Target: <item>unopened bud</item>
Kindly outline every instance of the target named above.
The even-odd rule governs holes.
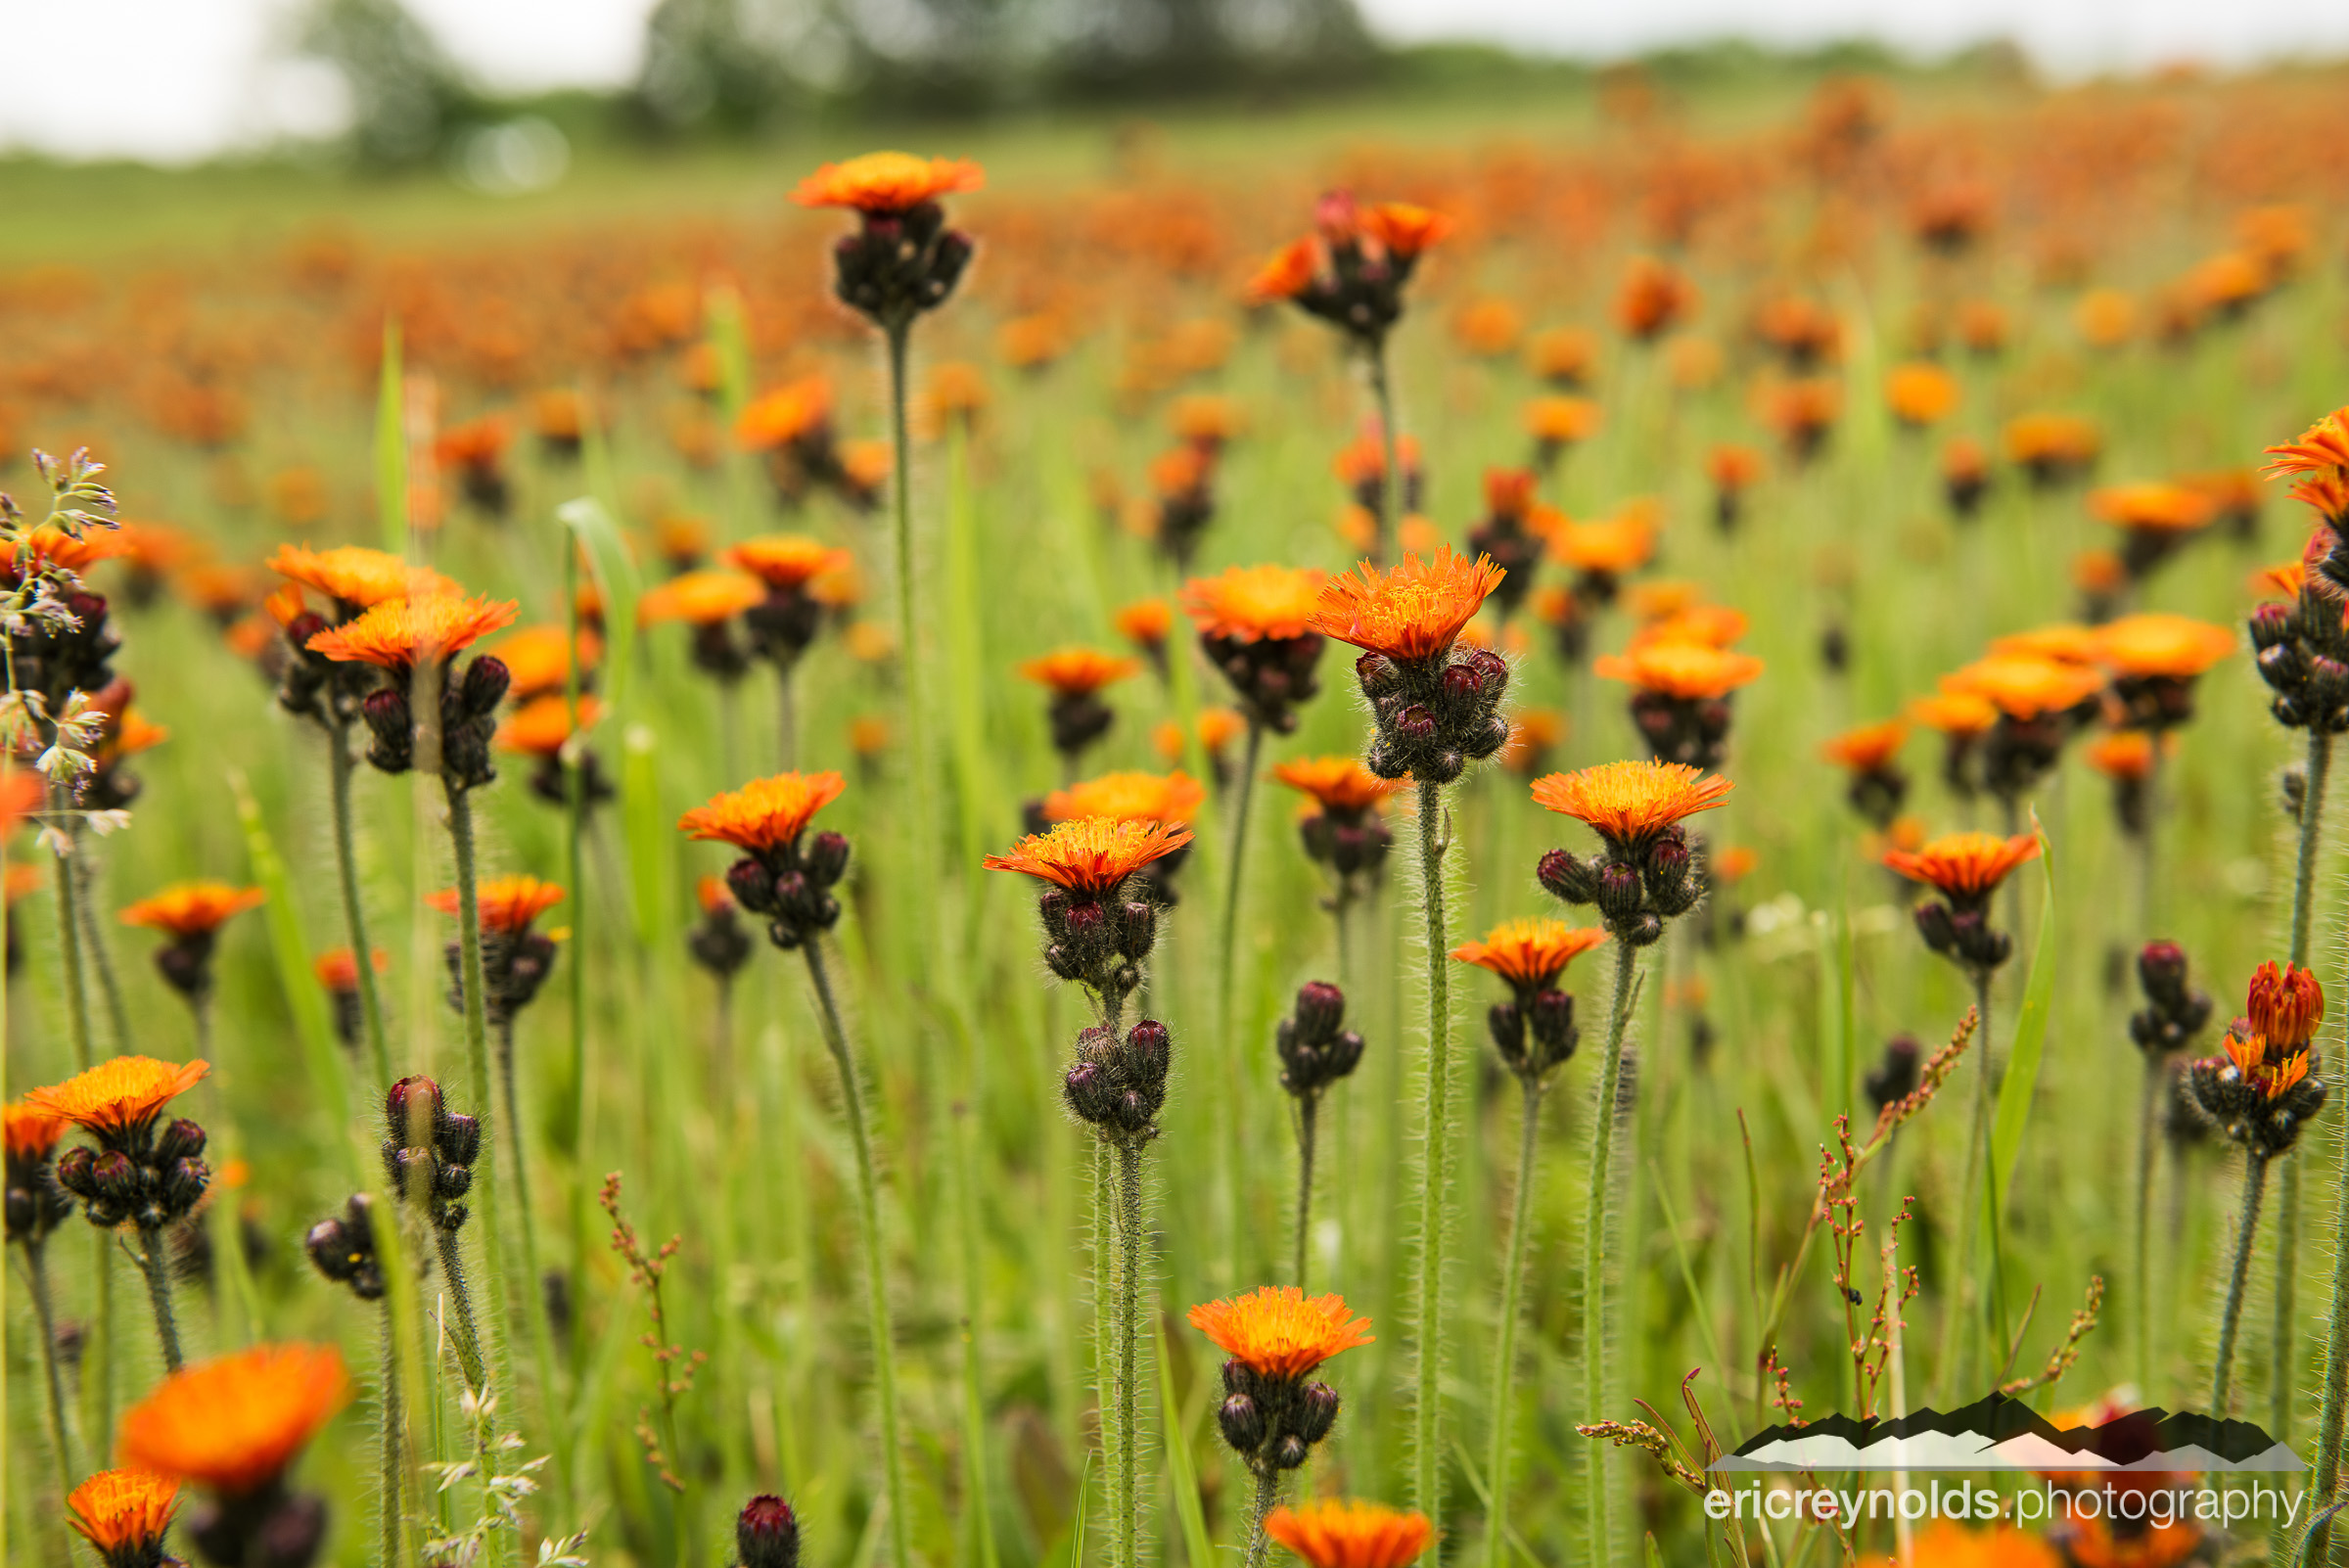
[[[809,874],[819,887],[828,888],[836,884],[845,873],[851,854],[850,841],[838,832],[826,831],[817,834],[809,843],[805,853],[805,860]]]
[[[1226,1442],[1233,1450],[1244,1454],[1253,1454],[1262,1447],[1266,1436],[1263,1412],[1257,1401],[1245,1394],[1231,1394],[1218,1409],[1219,1425]]]
[[[469,714],[479,716],[492,714],[511,686],[511,674],[503,661],[492,655],[483,655],[474,659],[467,668],[460,688],[460,701]]]
[[[1597,875],[1589,864],[1570,852],[1561,849],[1552,851],[1543,856],[1538,869],[1538,877],[1544,890],[1569,904],[1589,904],[1595,900],[1597,894]]]
[[[181,1118],[170,1122],[158,1136],[153,1154],[157,1165],[167,1165],[176,1160],[201,1155],[207,1144],[206,1130],[192,1120]]]
[[[1602,914],[1611,925],[1629,921],[1637,915],[1641,907],[1643,893],[1640,874],[1630,865],[1619,861],[1608,861],[1599,869],[1596,878],[1595,900]]]
[[[736,1530],[738,1554],[742,1568],[797,1568],[800,1552],[800,1531],[796,1515],[781,1497],[764,1493],[750,1499],[739,1513]]]
[[[1302,1397],[1295,1429],[1297,1435],[1308,1445],[1316,1445],[1325,1439],[1333,1427],[1341,1407],[1340,1398],[1335,1389],[1325,1383],[1315,1382],[1307,1386]]]
[[[1299,989],[1293,1013],[1300,1038],[1311,1043],[1318,1044],[1330,1039],[1343,1025],[1346,1001],[1343,992],[1335,985],[1320,981],[1310,981]]]

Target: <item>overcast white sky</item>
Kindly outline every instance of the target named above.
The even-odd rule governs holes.
[[[1938,51],[1995,36],[2013,37],[2057,71],[2076,72],[2194,58],[2232,65],[2299,52],[2349,53],[2349,5],[2289,0],[1641,0],[1633,6],[1573,0],[1359,0],[1374,27],[1390,38],[1468,37],[1596,57],[1731,34],[1798,44],[1865,34],[1917,50]],[[78,156],[118,154],[177,161],[333,120],[333,82],[284,66],[273,47],[295,0],[0,0],[0,146],[31,146]],[[632,73],[649,0],[407,0],[451,52],[494,87],[624,82]]]

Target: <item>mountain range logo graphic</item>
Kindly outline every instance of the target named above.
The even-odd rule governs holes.
[[[2156,1473],[2296,1472],[2306,1469],[2300,1457],[2253,1423],[2187,1411],[2138,1410],[2094,1427],[2058,1428],[2020,1400],[1997,1393],[1949,1413],[1923,1409],[1904,1417],[1862,1420],[1835,1414],[1801,1425],[1776,1425],[1760,1432],[1711,1466],[1715,1472],[1868,1472],[1991,1471]]]

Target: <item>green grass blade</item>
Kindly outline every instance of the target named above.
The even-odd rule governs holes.
[[[1993,1199],[2003,1204],[2003,1196],[2009,1188],[2035,1091],[2050,1009],[2055,978],[2053,930],[2056,904],[2051,850],[2043,831],[2040,835],[2045,879],[2038,933],[2013,1044],[1997,1101],[1992,1135]]]
[[[604,606],[604,638],[608,648],[606,696],[615,714],[623,714],[634,671],[633,646],[636,632],[636,609],[642,582],[611,512],[596,496],[581,496],[558,505],[556,513],[583,548]]]
[[[374,476],[380,527],[386,550],[404,557],[408,548],[408,485],[401,331],[396,317],[387,316],[384,327],[374,438]]]
[[[1164,1437],[1174,1505],[1190,1568],[1213,1568],[1214,1554],[1206,1524],[1186,1421],[1177,1400],[1162,1322],[1155,1327],[1162,1414],[1165,1424]],[[1082,1488],[1079,1493],[1080,1523],[1077,1529],[1082,1536]]]

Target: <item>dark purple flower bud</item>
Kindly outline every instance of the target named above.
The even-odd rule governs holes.
[[[180,1158],[165,1170],[161,1186],[162,1206],[168,1215],[175,1218],[192,1211],[208,1183],[209,1172],[205,1162],[196,1158]]]
[[[1525,1042],[1525,1020],[1521,1009],[1513,1002],[1500,1002],[1493,1004],[1488,1013],[1489,1030],[1496,1047],[1506,1061],[1513,1066],[1523,1061]]]
[[[1610,860],[1599,868],[1596,876],[1595,900],[1602,914],[1611,925],[1633,919],[1640,910],[1643,895],[1640,875],[1632,865]]]
[[[1275,1447],[1273,1461],[1278,1469],[1296,1469],[1305,1463],[1310,1452],[1306,1442],[1294,1432],[1283,1436]]]
[[[759,860],[746,855],[734,861],[725,875],[729,894],[740,907],[757,914],[771,915],[776,906],[773,877]]]
[[[2138,964],[2141,984],[2147,997],[2157,1002],[2175,1004],[2184,1000],[2188,969],[2187,955],[2177,943],[2167,941],[2155,941],[2145,945],[2139,956]]]
[[[322,1275],[339,1282],[347,1278],[351,1266],[352,1249],[342,1220],[330,1218],[314,1224],[305,1235],[303,1244],[305,1251]]]
[[[825,831],[817,834],[809,843],[805,854],[806,863],[809,874],[820,887],[828,888],[836,884],[845,873],[851,855],[851,844],[844,835],[833,831]]]
[[[1341,1407],[1340,1397],[1334,1389],[1326,1383],[1314,1382],[1307,1386],[1301,1399],[1295,1428],[1295,1434],[1308,1445],[1316,1445],[1325,1439],[1333,1427]]]
[[[1424,705],[1412,704],[1404,708],[1395,717],[1394,728],[1396,738],[1406,745],[1423,746],[1432,742],[1436,737],[1438,726],[1434,715]]]
[[[424,1147],[431,1140],[441,1115],[443,1102],[439,1087],[433,1079],[418,1076],[399,1080],[387,1091],[386,1114],[393,1139],[401,1147]]]
[[[86,1201],[96,1199],[98,1192],[92,1170],[96,1160],[96,1152],[87,1146],[76,1146],[58,1159],[54,1171],[57,1180],[71,1194]]]
[[[135,1201],[139,1175],[137,1167],[122,1152],[110,1150],[99,1154],[89,1169],[89,1181],[99,1200],[119,1203]]]
[[[1137,961],[1148,955],[1154,945],[1156,910],[1148,901],[1130,900],[1122,906],[1119,928],[1119,952],[1126,958]]]
[[[1954,951],[1957,942],[1949,908],[1939,901],[1927,901],[1917,905],[1914,911],[1915,924],[1928,948],[1938,954],[1948,955]]]
[[[1469,708],[1477,703],[1483,695],[1484,683],[1478,671],[1467,663],[1450,665],[1444,671],[1441,688],[1444,700],[1455,709]]]
[[[207,1135],[204,1129],[192,1120],[181,1118],[169,1123],[158,1137],[154,1153],[157,1165],[166,1165],[179,1159],[201,1155],[207,1144]]]
[[[737,1548],[742,1568],[797,1568],[800,1552],[800,1532],[797,1518],[788,1503],[779,1496],[764,1494],[753,1498],[742,1509],[737,1522]]]
[[[494,655],[483,655],[474,659],[467,668],[459,689],[461,703],[467,712],[477,716],[492,714],[511,686],[511,674],[504,663]]]
[[[1256,1400],[1245,1394],[1232,1394],[1220,1406],[1218,1413],[1219,1425],[1227,1444],[1241,1454],[1252,1455],[1263,1446],[1266,1434],[1262,1408]]]
[[[2250,639],[2255,649],[2263,651],[2286,642],[2292,634],[2292,611],[2287,605],[2272,602],[2260,605],[2249,618]]]
[[[1543,856],[1538,869],[1538,877],[1544,890],[1569,904],[1589,904],[1595,900],[1597,894],[1597,876],[1589,864],[1570,852],[1561,849],[1551,851]]]
[[[1383,655],[1373,652],[1365,652],[1358,659],[1356,668],[1360,687],[1366,696],[1375,699],[1395,689],[1401,680],[1400,672],[1394,663]]]
[[[1340,988],[1327,982],[1310,981],[1301,988],[1297,994],[1294,1012],[1299,1037],[1310,1043],[1319,1044],[1332,1038],[1343,1025],[1346,999]]]
[[[1577,1042],[1573,996],[1555,989],[1539,992],[1532,1000],[1528,1020],[1532,1035],[1542,1049],[1544,1065],[1555,1065],[1571,1054]]]
[[[440,1158],[451,1165],[470,1166],[479,1158],[482,1136],[481,1124],[476,1116],[448,1112],[443,1116],[436,1136],[436,1145]]]
[[[1134,1025],[1125,1038],[1130,1075],[1147,1083],[1163,1083],[1171,1062],[1171,1033],[1162,1022],[1146,1018]]]

